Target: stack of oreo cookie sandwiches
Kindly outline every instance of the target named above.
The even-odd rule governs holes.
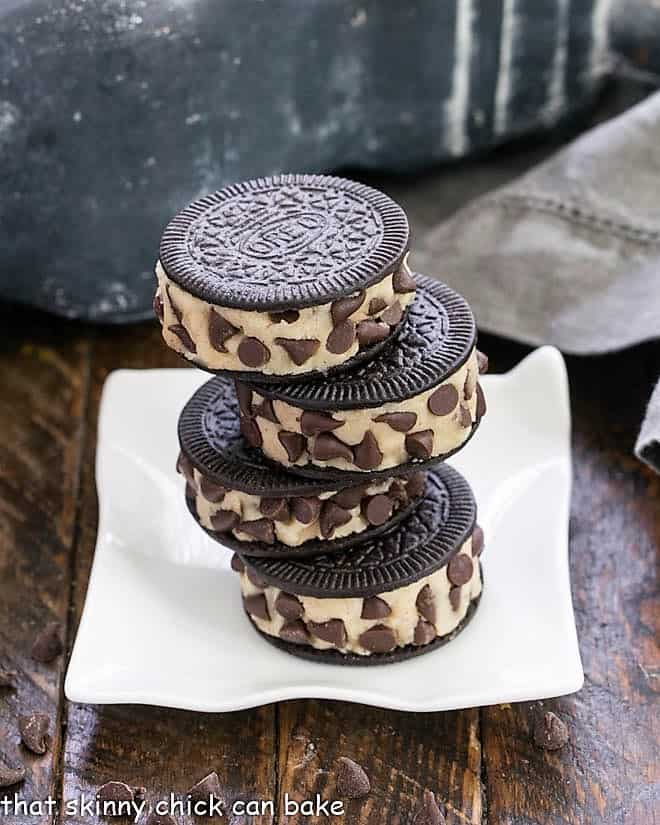
[[[247,618],[265,639],[285,651],[320,661],[360,664],[394,661],[429,651],[453,638],[477,610],[482,584],[479,557],[485,543],[471,488],[444,460],[469,442],[487,408],[479,379],[488,361],[476,348],[476,323],[466,300],[441,282],[409,271],[409,226],[403,210],[383,193],[354,182],[328,176],[284,175],[234,185],[194,202],[170,221],[161,240],[154,305],[166,343],[190,362],[215,375],[190,398],[179,418],[180,454],[177,467],[185,479],[185,498],[192,517],[218,544],[218,553],[230,548]]]

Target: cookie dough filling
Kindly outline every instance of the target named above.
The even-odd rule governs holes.
[[[244,608],[250,619],[261,632],[286,642],[322,650],[335,650],[367,657],[373,654],[388,653],[407,646],[422,647],[452,633],[465,618],[472,603],[480,596],[482,583],[478,558],[483,548],[483,531],[477,525],[472,534],[445,566],[411,584],[365,598],[319,598],[287,592],[260,580],[257,572],[249,566],[249,562],[235,556],[231,566],[239,573]]]

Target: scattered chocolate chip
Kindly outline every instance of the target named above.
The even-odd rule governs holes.
[[[302,455],[307,445],[306,439],[303,435],[296,433],[283,430],[278,433],[278,439],[286,451],[290,462],[295,463]]]
[[[241,332],[241,328],[235,326],[221,315],[215,309],[211,308],[208,321],[208,329],[209,341],[212,347],[217,351],[223,353],[227,353],[227,349],[225,345],[226,341]]]
[[[252,404],[252,390],[245,384],[239,381],[235,381],[235,389],[239,404],[239,408],[243,415],[249,417],[253,415]]]
[[[188,458],[183,453],[179,453],[177,460],[176,467],[177,472],[183,476],[194,489],[196,485],[194,474],[194,469],[192,464]]]
[[[240,361],[245,365],[252,368],[257,368],[262,366],[270,360],[270,352],[266,346],[258,339],[254,337],[244,337],[239,346],[237,352]]]
[[[266,582],[258,576],[256,572],[253,567],[246,566],[246,574],[248,579],[255,587],[264,588],[267,586]]]
[[[295,518],[301,523],[306,525],[312,523],[318,519],[321,511],[321,502],[318,498],[312,497],[300,498],[293,498],[291,502],[292,511]]]
[[[467,583],[471,579],[473,572],[473,562],[470,557],[463,553],[459,553],[452,558],[448,565],[447,572],[448,579],[453,585],[460,586]]]
[[[394,430],[398,432],[408,432],[415,424],[417,420],[417,414],[413,412],[397,412],[393,413],[386,413],[378,416],[373,420],[386,424]]]
[[[240,420],[240,429],[247,442],[252,446],[258,449],[262,447],[263,439],[259,427],[253,419],[242,416]]]
[[[391,615],[391,609],[387,602],[376,596],[363,599],[363,604],[361,614],[361,619],[381,619]]]
[[[273,544],[275,540],[275,535],[272,521],[266,518],[255,520],[243,521],[237,526],[236,530],[246,534],[252,537],[258,541],[267,544]]]
[[[394,273],[393,278],[393,288],[396,293],[405,293],[414,292],[416,289],[416,282],[405,268],[402,268]]]
[[[359,485],[357,486],[344,488],[332,496],[332,500],[342,508],[349,510],[358,506],[365,494],[368,485]]]
[[[318,351],[320,344],[319,339],[291,339],[279,337],[275,339],[275,343],[283,348],[295,364],[299,366],[303,364]]]
[[[154,312],[162,324],[164,317],[164,305],[161,297],[159,291],[154,295],[153,304],[153,308]]]
[[[458,418],[459,425],[463,428],[468,428],[472,426],[472,418],[471,414],[469,410],[466,405],[461,404],[459,407]]]
[[[259,507],[260,512],[265,516],[276,521],[285,522],[290,519],[290,510],[287,498],[262,498]]]
[[[0,668],[0,688],[5,688],[14,689],[17,674],[14,671],[6,670]]]
[[[333,619],[320,623],[309,621],[308,628],[311,633],[318,638],[331,644],[338,648],[342,648],[346,645],[347,637],[344,622],[340,619]]]
[[[234,553],[231,560],[231,568],[234,572],[241,573],[245,570],[245,566],[239,555],[236,553]]]
[[[246,611],[251,615],[266,621],[270,620],[270,615],[268,609],[266,598],[264,594],[257,594],[249,596],[243,596],[243,603]]]
[[[396,326],[400,322],[403,315],[403,309],[398,301],[381,314],[381,320],[391,326]]]
[[[420,618],[415,629],[413,641],[414,645],[419,646],[426,645],[435,639],[437,634],[434,625],[422,618]]]
[[[293,620],[301,618],[303,614],[304,610],[303,606],[296,596],[283,591],[278,594],[275,603],[275,608],[278,613],[286,619]]]
[[[569,736],[567,725],[553,712],[547,711],[537,721],[534,727],[533,736],[534,742],[537,747],[547,750],[556,750],[561,748],[568,742]]]
[[[24,766],[13,767],[5,763],[3,759],[0,756],[0,788],[10,787],[24,781],[26,777],[26,771]]]
[[[353,451],[350,447],[331,433],[321,433],[315,439],[312,451],[312,457],[318,460],[324,461],[338,458],[342,458],[350,462],[354,461]]]
[[[471,399],[476,389],[477,377],[472,369],[468,369],[467,371],[463,389],[464,399],[469,400]]]
[[[476,354],[479,374],[483,374],[488,372],[489,364],[489,360],[487,355],[477,349]]]
[[[148,815],[143,825],[178,825],[177,821],[171,813],[157,813],[154,808]]]
[[[116,803],[125,802],[132,803],[135,799],[135,792],[133,788],[121,781],[115,781],[113,780],[106,783],[99,788],[96,794],[97,800],[103,803]]]
[[[210,520],[213,530],[217,532],[227,532],[234,529],[239,524],[240,520],[239,514],[233,511],[220,509],[215,513],[210,516]]]
[[[430,429],[419,431],[408,434],[405,438],[405,446],[406,450],[411,457],[419,459],[427,459],[431,457],[433,445],[433,431]]]
[[[27,715],[23,715],[19,717],[18,724],[19,732],[23,743],[27,749],[36,754],[41,755],[45,754],[48,749],[50,742],[49,733],[49,719],[44,713],[34,712]]]
[[[370,430],[367,430],[361,442],[353,448],[354,461],[355,465],[361,469],[366,470],[374,469],[380,465],[383,458],[383,454],[379,448],[378,440]]]
[[[430,623],[434,625],[436,621],[436,612],[435,599],[430,585],[427,583],[419,592],[416,599],[416,606],[419,614]]]
[[[351,520],[351,513],[347,510],[339,506],[331,499],[323,502],[320,517],[320,528],[322,537],[326,539],[330,537],[336,528],[345,524]]]
[[[472,547],[471,551],[474,558],[479,557],[483,551],[484,545],[484,530],[478,525],[476,525],[472,534]]]
[[[342,354],[349,350],[355,339],[355,325],[351,320],[346,320],[336,325],[327,338],[326,343],[326,349],[333,354]]]
[[[356,295],[338,299],[331,304],[331,313],[334,325],[336,326],[347,319],[351,315],[363,304],[365,297],[364,289]]]
[[[64,649],[62,641],[60,624],[57,622],[49,622],[37,636],[34,641],[31,651],[31,655],[34,660],[44,664],[48,664],[54,661],[57,657],[61,655]]]
[[[356,762],[346,757],[340,757],[337,761],[336,788],[340,796],[352,799],[362,798],[370,793],[370,781],[364,769]]]
[[[485,397],[482,389],[480,384],[477,384],[476,391],[477,397],[476,416],[478,422],[486,414],[487,408]]]
[[[195,803],[208,805],[214,800],[223,801],[222,793],[219,778],[217,772],[213,771],[193,785],[189,790],[187,794],[190,799]],[[199,807],[195,811],[199,813]]]
[[[446,821],[444,816],[438,806],[434,794],[429,790],[425,788],[422,805],[417,811],[413,819],[412,825],[446,825]]]
[[[428,399],[427,404],[428,408],[434,415],[441,416],[447,415],[453,411],[458,403],[459,399],[459,394],[455,387],[451,384],[446,384],[439,387]]]
[[[365,516],[368,522],[374,526],[379,526],[387,522],[391,518],[393,507],[393,501],[387,494],[378,494],[368,498],[365,502],[363,508]]]
[[[170,285],[166,285],[166,291],[170,306],[175,317],[178,322],[181,323],[183,318],[183,314],[172,298],[171,292],[169,286]]]
[[[274,323],[280,323],[284,322],[288,324],[294,323],[299,319],[300,313],[296,310],[290,309],[288,310],[268,313],[270,320]]]
[[[344,422],[333,418],[331,414],[323,412],[311,411],[303,411],[300,421],[302,433],[308,436],[317,435],[323,432],[328,432],[336,429],[341,426]]]
[[[216,484],[203,476],[202,475],[200,482],[200,491],[203,497],[208,501],[212,503],[220,503],[225,498],[226,490],[223,486]]]
[[[387,306],[387,302],[383,298],[379,297],[371,298],[368,308],[368,313],[370,316],[377,315],[384,310]]]
[[[373,653],[383,653],[392,651],[397,645],[395,633],[392,629],[384,625],[376,625],[363,632],[359,637],[359,643],[365,649]]]
[[[254,416],[258,416],[278,425],[280,423],[274,410],[273,402],[269,399],[264,398],[260,404],[254,406],[253,411]]]
[[[449,595],[449,599],[451,607],[454,611],[458,611],[460,606],[461,594],[462,586],[455,586],[450,588]]]
[[[389,325],[379,321],[373,320],[362,320],[357,327],[357,333],[358,341],[361,347],[367,347],[385,340],[389,336],[390,332]]]
[[[426,481],[426,474],[420,471],[413,474],[408,478],[406,486],[406,491],[410,499],[416,498],[422,494],[424,490]]]
[[[296,620],[291,622],[288,622],[281,627],[278,635],[285,641],[298,644],[306,644],[310,638],[305,624],[300,620]]]
[[[178,337],[185,348],[189,351],[194,354],[197,352],[196,346],[186,328],[181,324],[177,324],[168,326],[168,330]]]

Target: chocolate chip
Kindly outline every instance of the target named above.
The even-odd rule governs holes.
[[[361,442],[353,448],[354,460],[355,465],[361,469],[366,470],[370,470],[378,467],[381,463],[383,458],[383,454],[379,448],[378,440],[370,430],[367,430]]]
[[[403,309],[398,301],[381,314],[381,319],[390,326],[396,326],[400,322],[403,315]]]
[[[370,524],[374,526],[379,526],[388,521],[392,514],[393,506],[393,502],[391,498],[385,494],[378,494],[368,498],[363,506],[365,516]]]
[[[213,530],[217,532],[227,532],[234,529],[239,524],[240,520],[239,514],[233,511],[220,509],[215,513],[210,516],[210,520]]]
[[[346,320],[336,325],[327,338],[326,343],[326,349],[333,354],[342,354],[349,350],[355,339],[355,325],[351,320]]]
[[[485,397],[482,389],[480,384],[477,384],[476,391],[477,396],[476,415],[478,422],[486,414],[487,408]]]
[[[217,351],[223,353],[227,353],[227,349],[225,345],[226,341],[241,332],[241,328],[235,326],[231,323],[215,310],[211,308],[208,321],[208,329],[209,341],[212,347]]]
[[[240,420],[240,429],[247,442],[252,446],[258,449],[262,447],[263,439],[259,427],[253,419],[242,416]]]
[[[244,337],[239,346],[237,352],[240,361],[245,365],[252,368],[256,368],[262,366],[270,360],[270,352],[266,346],[258,339],[254,337]]]
[[[297,644],[306,644],[309,640],[309,635],[305,624],[300,620],[296,620],[291,622],[288,622],[281,627],[278,635],[285,641]]]
[[[460,606],[461,596],[461,586],[455,586],[450,588],[449,595],[449,599],[451,607],[454,611],[458,611]]]
[[[167,812],[163,813],[158,813],[154,808],[148,815],[144,822],[144,825],[178,825],[177,821],[172,814]]]
[[[340,757],[337,761],[336,788],[340,796],[352,799],[362,798],[370,793],[370,781],[364,769],[356,762],[346,757]]]
[[[387,306],[387,302],[383,298],[379,297],[371,298],[368,308],[368,313],[370,316],[377,315],[384,310]]]
[[[463,553],[459,553],[451,559],[448,565],[447,572],[448,579],[453,585],[460,586],[467,583],[471,579],[473,572],[473,563],[470,557]]]
[[[36,754],[41,755],[45,754],[49,747],[50,739],[48,734],[49,728],[49,719],[44,713],[34,712],[28,715],[23,715],[19,717],[18,724],[19,732],[23,743],[27,749]]]
[[[194,489],[196,485],[194,474],[194,469],[192,464],[188,458],[183,453],[179,453],[176,465],[176,471],[184,476],[184,477]]]
[[[385,340],[389,336],[390,332],[389,325],[375,320],[363,320],[358,324],[357,331],[358,340],[361,347],[367,347]]]
[[[476,354],[479,374],[483,374],[487,372],[489,367],[489,360],[487,356],[481,351],[477,350]]]
[[[468,369],[467,371],[463,389],[464,399],[469,400],[471,399],[476,389],[477,377],[472,369]]]
[[[295,323],[299,318],[301,314],[296,310],[290,309],[288,310],[268,313],[270,320],[274,323],[280,323],[285,322],[289,324]]]
[[[278,433],[278,439],[286,451],[290,462],[295,463],[301,456],[306,448],[307,444],[305,437],[300,434],[283,430]]]
[[[402,268],[394,273],[392,282],[394,291],[397,293],[405,293],[414,292],[416,289],[416,282],[405,268]]]
[[[294,620],[302,617],[304,610],[302,603],[293,595],[283,591],[278,594],[275,603],[275,609],[280,615],[289,620]]]
[[[319,339],[291,339],[279,337],[275,339],[275,343],[283,348],[295,364],[299,366],[303,364],[318,351],[320,344]]]
[[[187,795],[194,803],[209,805],[215,800],[223,802],[223,800],[220,782],[217,772],[213,771],[193,785],[189,790]],[[196,813],[200,813],[200,809],[196,807]]]
[[[435,639],[437,634],[434,625],[422,618],[420,618],[415,628],[413,641],[414,645],[419,646],[426,645]]]
[[[384,625],[376,625],[359,635],[359,642],[362,647],[367,650],[374,653],[384,653],[392,651],[397,645],[396,637],[394,631],[390,628]]]
[[[364,289],[356,295],[338,299],[332,303],[331,308],[332,319],[335,326],[346,320],[352,314],[363,304],[365,297]]]
[[[349,511],[339,506],[331,500],[323,501],[320,517],[320,528],[322,537],[325,539],[329,538],[337,527],[342,526],[349,522],[352,517]]]
[[[245,570],[245,566],[239,555],[237,553],[233,553],[230,565],[232,570],[240,574]]]
[[[135,790],[127,784],[121,781],[109,781],[100,787],[96,794],[97,800],[103,803],[116,803],[125,802],[132,803],[135,799]]]
[[[424,490],[426,481],[426,474],[423,472],[416,472],[408,478],[406,486],[406,492],[411,499],[416,498],[422,494]]]
[[[406,435],[405,440],[405,446],[406,450],[411,457],[419,459],[427,459],[431,457],[433,445],[433,432],[430,428],[426,430],[419,431]]]
[[[422,805],[417,811],[412,821],[412,825],[446,825],[446,821],[437,804],[434,794],[429,790],[425,788]]]
[[[436,621],[436,610],[435,599],[430,585],[427,583],[419,592],[416,599],[416,606],[419,614],[430,623],[434,625]]]
[[[458,403],[459,399],[459,394],[455,387],[451,384],[446,384],[439,387],[428,399],[427,404],[428,408],[434,415],[441,416],[447,415],[453,411]]]
[[[14,671],[6,670],[0,668],[0,688],[15,689],[16,674]]]
[[[259,510],[263,515],[276,521],[285,522],[290,519],[290,510],[287,498],[264,498],[260,500]]]
[[[483,551],[484,545],[484,534],[483,529],[478,525],[475,526],[472,536],[472,548],[471,552],[473,557],[479,557]]]
[[[291,502],[292,511],[295,518],[302,524],[311,524],[319,518],[321,507],[321,502],[318,498],[312,497],[300,498],[293,498]]]
[[[537,721],[534,727],[533,736],[534,742],[537,747],[547,750],[556,750],[561,748],[568,742],[569,736],[567,725],[553,712],[547,711]]]
[[[212,503],[221,503],[226,494],[226,489],[222,486],[214,483],[202,475],[200,482],[200,491],[203,497],[208,501]]]
[[[4,759],[0,755],[0,788],[10,787],[24,781],[26,777],[26,771],[23,765],[17,767],[13,767],[5,763]]]
[[[246,566],[246,574],[248,579],[255,587],[264,588],[268,585],[266,583],[263,579],[259,577],[254,568]]]
[[[255,417],[258,416],[263,418],[275,424],[279,424],[279,421],[274,410],[273,402],[269,399],[263,399],[261,403],[254,406],[253,411]]]
[[[252,406],[252,390],[245,384],[239,381],[235,381],[235,389],[239,404],[239,408],[243,415],[249,417],[253,415]]]
[[[409,497],[404,482],[400,479],[394,479],[391,484],[388,490],[388,494],[393,501],[399,504],[407,504]]]
[[[268,609],[266,598],[264,594],[255,594],[257,595],[245,596],[243,598],[243,603],[246,611],[251,615],[266,621],[270,620],[270,615]]]
[[[320,623],[309,621],[308,628],[311,633],[318,638],[331,644],[338,648],[342,648],[346,645],[347,637],[344,622],[340,619],[333,619]]]
[[[323,432],[328,432],[336,429],[341,426],[345,422],[336,420],[329,413],[313,411],[303,411],[300,421],[302,433],[307,436],[316,435]]]
[[[166,291],[170,306],[175,317],[178,322],[181,323],[183,318],[183,314],[172,298],[171,292],[168,284],[166,287]]]
[[[357,486],[344,488],[332,496],[332,500],[342,508],[349,510],[358,506],[365,494],[368,485],[359,485]]]
[[[346,444],[331,433],[321,433],[315,439],[312,451],[312,457],[318,460],[324,461],[338,458],[342,458],[352,463],[354,459],[352,449]]]
[[[154,296],[153,303],[153,310],[157,317],[162,323],[164,319],[164,305],[161,297],[158,291]]]
[[[375,619],[381,619],[391,615],[391,609],[387,602],[376,596],[363,599],[363,604],[361,614],[361,618],[366,620]]]
[[[254,538],[258,541],[267,544],[273,544],[275,540],[273,522],[266,518],[256,520],[243,521],[237,526],[236,530],[246,534]]]
[[[34,641],[31,651],[31,655],[33,659],[41,663],[48,664],[52,662],[61,655],[64,649],[61,636],[60,624],[57,622],[49,622],[37,636]]]
[[[185,348],[189,351],[194,354],[197,352],[196,346],[186,328],[181,324],[177,324],[168,326],[168,330],[178,337]]]
[[[417,420],[417,414],[413,412],[396,412],[392,413],[386,413],[378,416],[373,420],[386,424],[394,430],[398,432],[408,432],[415,424]]]
[[[461,404],[459,407],[458,418],[459,425],[463,428],[468,428],[472,426],[472,418],[471,414],[469,410],[465,405]]]

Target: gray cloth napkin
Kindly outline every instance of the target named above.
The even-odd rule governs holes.
[[[553,344],[566,352],[580,354],[603,353],[660,336],[660,91],[618,117],[598,126],[517,180],[474,201],[424,237],[421,250],[416,250],[415,264],[459,289],[474,307],[481,328],[533,344]],[[660,383],[653,395],[636,450],[638,455],[660,471]]]

